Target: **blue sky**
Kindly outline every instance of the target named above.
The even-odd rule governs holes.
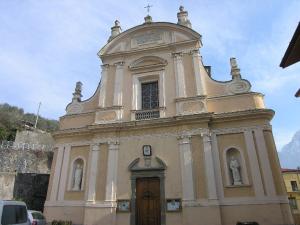
[[[184,1],[180,0],[142,0],[136,1],[88,0],[84,1],[66,0],[0,0],[0,103],[6,102],[23,108],[27,112],[36,112],[38,103],[42,101],[41,114],[45,117],[55,119],[65,114],[65,106],[70,102],[76,81],[82,81],[84,99],[89,98],[95,90],[100,79],[100,60],[96,55],[99,49],[106,43],[110,33],[110,28],[117,18],[120,22],[123,30],[141,24],[146,13],[145,5],[149,3],[153,6],[150,13],[154,21],[178,22],[176,15],[179,5],[184,5],[188,12],[193,28],[203,36],[203,47],[200,52],[206,65],[211,65],[214,78],[220,80],[229,80],[230,76],[229,57],[236,57],[243,77],[249,80],[252,84],[252,90],[265,94],[266,107],[277,111],[272,123],[278,150],[291,139],[292,135],[300,128],[299,116],[300,100],[294,97],[295,92],[300,86],[300,63],[282,70],[279,65],[290,40],[300,19],[300,0],[263,0],[242,1],[238,0],[227,1],[197,0]]]

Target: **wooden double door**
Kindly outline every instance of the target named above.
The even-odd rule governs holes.
[[[160,188],[160,179],[155,177],[150,177],[152,178],[138,178],[136,181],[136,225],[161,225],[161,203]]]

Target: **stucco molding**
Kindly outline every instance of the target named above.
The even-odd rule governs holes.
[[[63,201],[46,201],[45,203],[45,207],[66,207],[64,206],[71,207],[87,207],[104,208],[116,208],[116,202],[114,201],[96,201],[92,202],[88,201],[76,201],[67,200]]]
[[[219,134],[228,134],[239,133],[243,133],[247,131],[254,131],[258,129],[268,130],[272,130],[272,129],[271,125],[267,124],[263,124],[265,125],[246,126],[241,127],[225,128],[212,129],[212,131],[213,133],[218,135]]]
[[[136,70],[140,70],[158,68],[164,69],[164,67],[168,64],[167,60],[164,59],[160,57],[156,56],[144,56],[134,61],[128,66],[129,70],[133,70],[132,71]],[[151,63],[144,65],[144,64],[148,62],[152,62]]]

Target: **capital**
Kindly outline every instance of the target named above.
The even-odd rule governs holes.
[[[183,56],[183,52],[174,52],[176,53],[172,53],[172,57],[177,60],[181,60]]]
[[[184,134],[179,136],[178,135],[177,140],[179,140],[179,145],[188,144],[192,143],[191,142],[191,137],[193,136],[186,134]]]
[[[104,64],[102,65],[101,66],[102,70],[108,70],[108,69],[110,65],[108,64]]]
[[[96,143],[92,144],[92,148],[91,146],[92,150],[93,151],[99,151],[100,150],[100,146],[99,143]]]
[[[120,61],[113,64],[118,68],[116,69],[123,67],[125,63],[124,61]]]
[[[199,57],[200,56],[199,49],[194,49],[190,51],[190,54],[194,57]]]

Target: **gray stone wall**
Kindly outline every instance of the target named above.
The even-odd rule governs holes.
[[[0,199],[8,199],[18,198],[21,196],[20,194],[14,195],[15,178],[20,174],[29,174],[29,173],[41,175],[46,175],[47,179],[49,179],[50,170],[53,156],[53,151],[33,150],[27,150],[17,149],[10,147],[12,148],[0,148]],[[29,189],[24,192],[29,192],[32,188],[28,185],[23,187]],[[20,186],[22,187],[21,183],[24,179],[18,182],[18,187]],[[47,185],[44,187],[42,184],[41,188],[47,189]],[[41,183],[45,185],[45,181]],[[20,193],[19,191],[15,193]]]
[[[52,162],[53,152],[49,151],[30,150],[12,149],[14,148],[4,149],[0,149],[0,172],[9,172],[28,173],[49,174]]]
[[[15,178],[15,173],[0,172],[0,199],[8,200],[13,199],[13,194]]]

